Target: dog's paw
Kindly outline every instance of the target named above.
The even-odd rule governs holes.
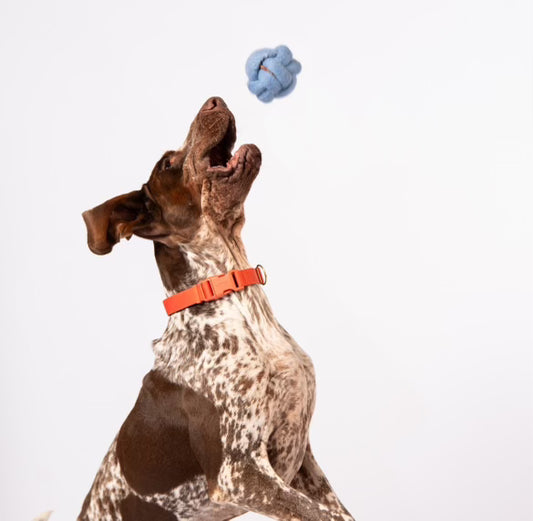
[[[35,518],[33,521],[48,521],[53,511],[48,511],[44,513],[43,513]]]

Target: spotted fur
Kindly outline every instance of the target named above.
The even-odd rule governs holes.
[[[334,493],[311,453],[308,430],[315,403],[315,376],[311,360],[275,318],[262,287],[256,285],[216,301],[195,306],[171,316],[164,334],[152,344],[155,358],[152,370],[145,378],[138,400],[106,455],[77,521],[224,521],[250,510],[281,520],[321,520],[354,521]],[[219,97],[208,100],[195,120],[183,149],[165,155],[154,170],[145,192],[126,194],[84,214],[89,232],[89,246],[97,253],[107,253],[121,237],[133,234],[154,239],[156,260],[168,296],[208,277],[249,266],[239,233],[243,222],[242,204],[259,168],[258,151],[252,146],[230,158],[234,137],[234,118]],[[162,165],[176,170],[174,185],[164,175]],[[146,213],[144,195],[158,208]]]

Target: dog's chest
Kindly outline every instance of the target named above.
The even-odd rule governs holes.
[[[314,370],[310,359],[284,329],[273,319],[243,320],[242,315],[231,309],[224,310],[223,319],[219,316],[202,317],[182,323],[168,330],[162,339],[153,345],[156,356],[156,368],[177,383],[186,385],[210,399],[221,412],[221,435],[226,445],[239,452],[250,451],[249,440],[255,440],[259,431],[267,434],[267,451],[273,467],[283,479],[290,480],[300,466],[305,450],[309,424],[314,406],[315,387]]]

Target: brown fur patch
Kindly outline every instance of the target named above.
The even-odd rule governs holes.
[[[220,458],[219,436],[212,436],[219,430],[217,413],[210,401],[185,387],[171,383],[154,370],[145,376],[137,402],[120,430],[117,441],[117,455],[126,480],[135,491],[142,494],[148,494],[166,492],[184,483],[201,474],[215,472]],[[210,443],[201,448],[209,455],[200,454],[199,459],[191,443],[191,434],[202,439],[209,438]]]

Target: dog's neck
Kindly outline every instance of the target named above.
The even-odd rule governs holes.
[[[210,277],[223,274],[235,269],[244,269],[249,267],[243,244],[239,237],[227,237],[221,234],[214,233],[206,227],[198,233],[192,241],[176,246],[168,246],[161,243],[155,242],[155,255],[162,281],[168,297],[189,288]]]
[[[192,242],[172,247],[159,243],[155,243],[155,255],[167,296],[170,296],[189,288],[210,277],[223,274],[235,269],[245,269],[250,267],[242,242],[239,237],[229,237],[222,234],[216,234],[207,229],[202,233],[197,234]],[[249,324],[277,325],[269,303],[261,286],[255,285],[217,301],[205,303],[197,306],[193,306],[171,316],[167,330],[191,326],[191,320],[196,323],[200,320],[201,324],[205,325],[222,320],[232,320],[243,321]]]
[[[167,297],[189,288],[210,277],[223,274],[235,269],[250,268],[242,242],[239,237],[229,238],[221,234],[214,234],[208,231],[196,235],[193,241],[177,246],[168,246],[161,243],[155,243],[155,255]],[[255,285],[216,301],[189,307],[171,316],[163,339],[166,343],[168,334],[173,338],[176,330],[210,326],[224,321],[255,326],[278,326],[267,298],[261,286]]]

